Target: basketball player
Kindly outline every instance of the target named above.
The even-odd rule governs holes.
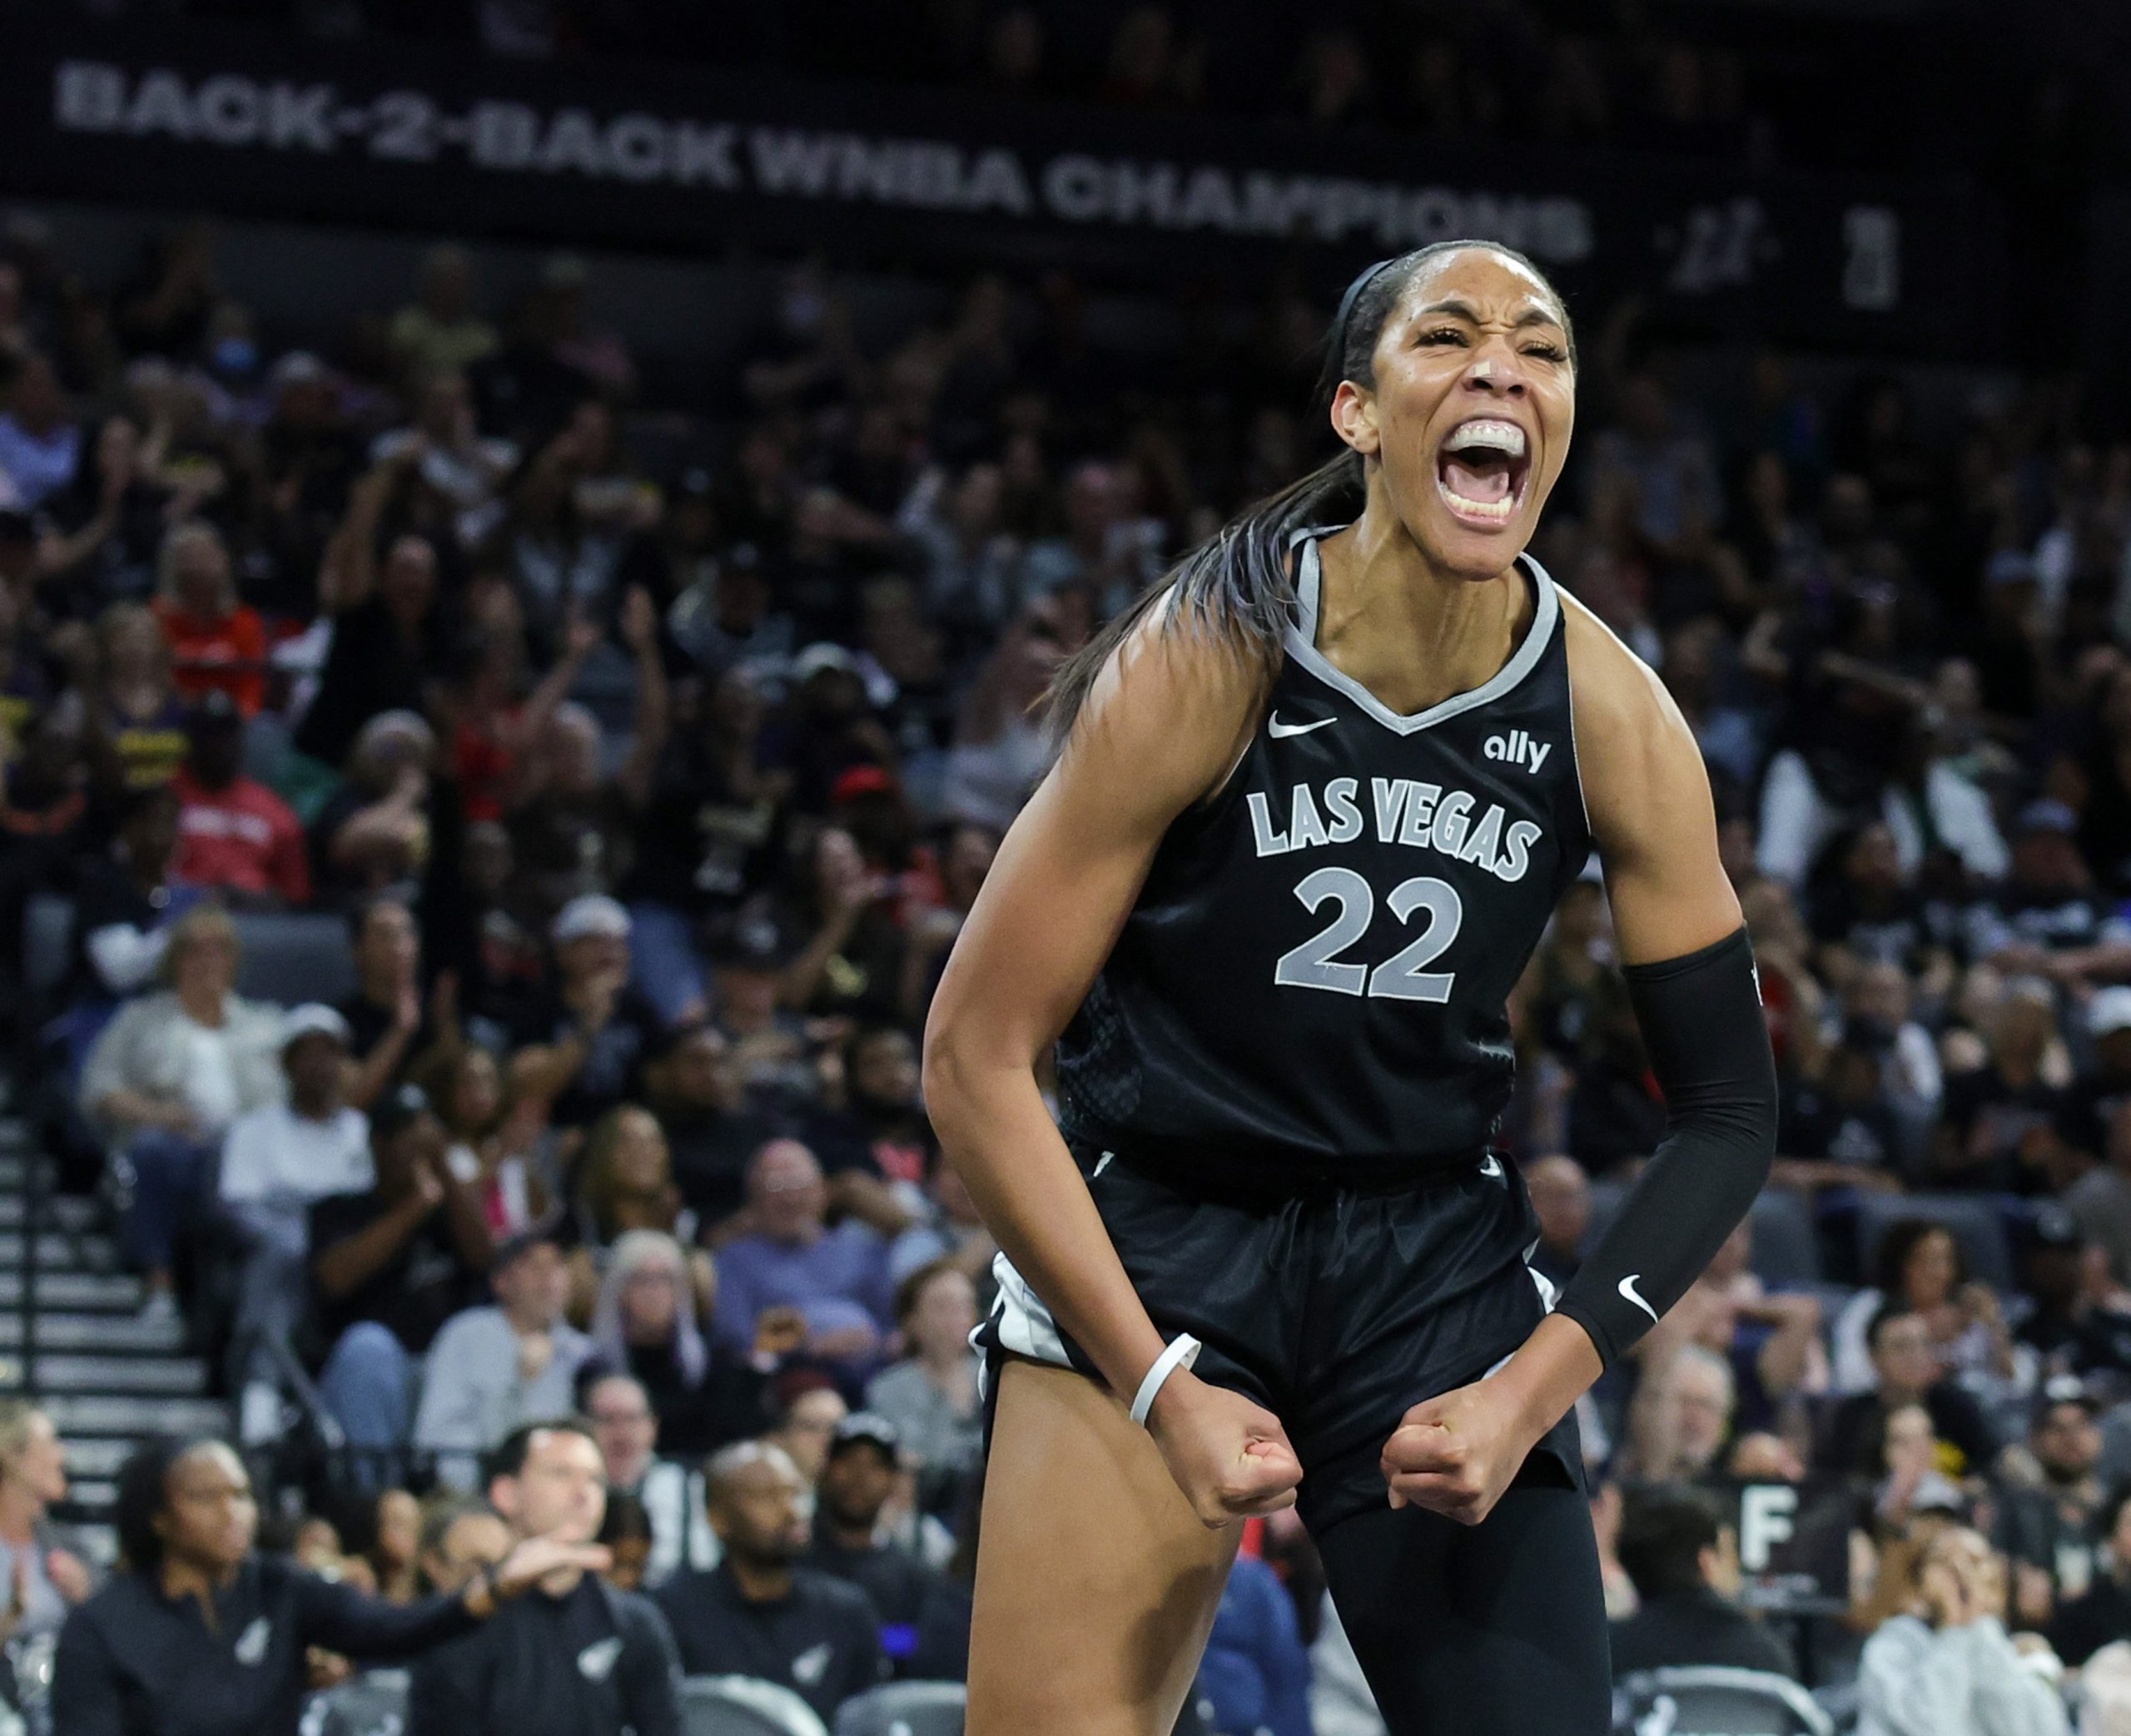
[[[1692,734],[1653,674],[1523,553],[1572,439],[1577,365],[1567,309],[1531,262],[1502,246],[1459,241],[1384,261],[1350,287],[1329,343],[1330,420],[1347,451],[1226,528],[1064,667],[1053,687],[1062,752],[1006,838],[945,972],[926,1032],[925,1094],[941,1137],[1001,1246],[1000,1304],[983,1331],[994,1414],[970,1665],[971,1736],[1165,1736],[1191,1681],[1244,1516],[1301,1502],[1344,1622],[1391,1728],[1403,1736],[1602,1736],[1610,1711],[1605,1618],[1571,1406],[1691,1283],[1759,1191],[1774,1148],[1775,1078],[1740,909],[1720,865],[1710,792]],[[1615,1225],[1558,1298],[1524,1264],[1537,1224],[1516,1169],[1488,1150],[1513,1074],[1505,1002],[1559,896],[1596,848],[1668,1128]],[[1061,1034],[1059,1125],[1045,1109],[1035,1061]]]

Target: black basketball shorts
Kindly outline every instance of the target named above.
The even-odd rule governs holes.
[[[1525,1262],[1537,1223],[1515,1166],[1493,1153],[1397,1190],[1366,1190],[1314,1183],[1276,1198],[1178,1186],[1135,1166],[1125,1154],[1069,1143],[1119,1255],[1155,1325],[1165,1340],[1187,1332],[1202,1342],[1196,1376],[1249,1396],[1279,1418],[1304,1470],[1298,1507],[1313,1533],[1388,1500],[1379,1461],[1383,1445],[1413,1404],[1481,1379],[1522,1343],[1552,1304],[1552,1287]],[[1001,1293],[975,1340],[986,1354],[986,1393],[994,1394],[1002,1359],[1014,1355],[1095,1376],[1094,1366],[1002,1254],[996,1262]],[[1572,1411],[1542,1440],[1524,1475],[1583,1489],[1581,1450]]]

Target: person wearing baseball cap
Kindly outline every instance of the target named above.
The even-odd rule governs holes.
[[[602,895],[583,895],[565,903],[550,926],[555,969],[550,987],[512,1032],[526,1094],[551,1099],[554,1121],[563,1127],[583,1127],[635,1093],[641,1064],[656,1049],[665,1029],[654,1006],[632,983],[631,917],[618,900]]]
[[[294,1009],[281,1021],[281,1049],[287,1100],[263,1104],[237,1117],[223,1146],[219,1184],[221,1212],[244,1249],[239,1302],[232,1341],[233,1377],[241,1381],[241,1436],[247,1445],[271,1439],[280,1426],[280,1396],[270,1344],[289,1340],[296,1329],[305,1291],[310,1209],[317,1201],[337,1194],[361,1193],[375,1181],[367,1119],[345,1100],[349,1067],[349,1027],[331,1007],[311,1002]]]
[[[807,1564],[854,1585],[866,1593],[882,1618],[883,1648],[892,1658],[907,1654],[914,1644],[919,1612],[938,1575],[907,1548],[881,1535],[881,1515],[902,1476],[900,1435],[892,1423],[876,1412],[860,1411],[842,1419],[832,1435],[818,1488],[818,1506]]]

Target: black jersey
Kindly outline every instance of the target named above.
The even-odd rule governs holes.
[[[1576,764],[1561,602],[1537,561],[1519,558],[1536,605],[1525,637],[1500,672],[1481,687],[1410,716],[1395,714],[1316,650],[1319,538],[1330,528],[1303,533],[1297,611],[1269,706],[1240,762],[1215,796],[1172,821],[1115,945],[1059,1044],[1061,1122],[1067,1134],[1175,1173],[1279,1185],[1306,1174],[1397,1180],[1476,1152],[1493,1135],[1512,1089],[1515,1065],[1505,1004],[1565,886],[1582,870],[1592,843]]]

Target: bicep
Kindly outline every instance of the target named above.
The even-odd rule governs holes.
[[[1251,698],[1244,671],[1215,649],[1158,635],[1144,625],[1103,672],[1058,759],[1011,828],[958,937],[934,999],[929,1028],[1026,1062],[1062,1031],[1115,940],[1170,822],[1220,780],[1237,756]]]
[[[1601,858],[1621,959],[1628,965],[1676,959],[1724,939],[1742,925],[1741,908],[1721,859],[1712,794],[1701,755],[1689,726],[1654,675],[1622,650],[1592,677],[1592,704],[1580,687],[1577,697],[1594,722],[1577,739],[1587,809]]]

